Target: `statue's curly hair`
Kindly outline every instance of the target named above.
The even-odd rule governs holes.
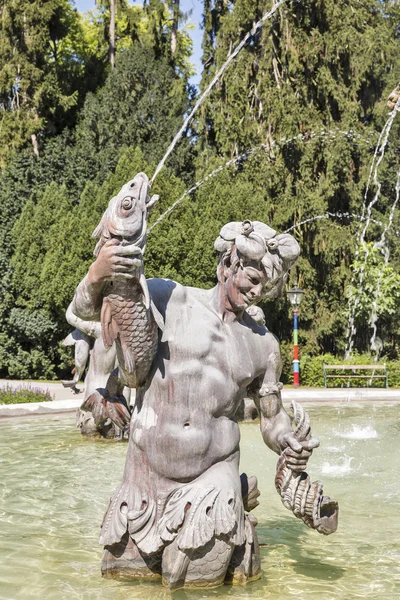
[[[293,236],[286,234],[277,235],[273,229],[259,221],[243,221],[242,223],[236,222],[229,223],[222,228],[214,246],[219,254],[217,273],[218,280],[222,282],[224,278],[223,272],[225,267],[229,267],[234,272],[242,265],[253,263],[263,270],[267,278],[267,283],[265,297],[276,298],[282,295],[287,278],[288,272],[298,259],[300,251],[299,245]]]

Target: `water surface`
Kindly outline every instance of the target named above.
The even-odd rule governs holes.
[[[399,447],[400,425],[398,406],[359,407],[321,407],[309,409],[314,433],[321,439],[321,446],[310,459],[308,471],[313,479],[323,479],[325,493],[338,500],[340,505],[339,529],[336,534],[326,537],[310,530],[283,507],[274,487],[275,455],[263,445],[257,424],[242,425],[242,470],[257,475],[261,492],[260,505],[254,512],[259,522],[258,533],[262,548],[262,579],[243,587],[227,587],[204,591],[179,591],[173,595],[174,600],[212,598],[251,600],[290,598],[329,600],[344,599],[400,599],[400,466]],[[0,600],[128,600],[167,600],[172,596],[158,584],[124,583],[102,579],[99,571],[102,549],[97,543],[100,523],[111,493],[122,475],[127,444],[85,439],[80,436],[70,418],[57,421],[32,420],[0,423],[0,583]]]

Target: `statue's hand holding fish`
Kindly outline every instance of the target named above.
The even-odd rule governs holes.
[[[143,258],[142,249],[135,244],[129,244],[125,245],[119,240],[113,237],[103,244],[100,250],[96,260],[89,268],[88,282],[95,285],[104,283],[110,280],[117,279],[124,279],[129,280],[139,278],[138,270],[141,266],[143,262]]]

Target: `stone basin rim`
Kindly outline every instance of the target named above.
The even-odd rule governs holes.
[[[351,405],[355,407],[372,403],[385,404],[400,404],[400,389],[346,388],[311,388],[291,389],[283,388],[282,395],[285,406],[293,399],[305,406],[316,406],[323,405],[336,406]],[[59,415],[75,414],[82,402],[82,397],[44,402],[0,405],[0,421],[10,419],[32,417],[49,417]]]

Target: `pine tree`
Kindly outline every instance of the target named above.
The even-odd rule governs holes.
[[[244,48],[216,86],[199,114],[199,176],[211,171],[215,165],[262,145],[231,185],[230,195],[236,195],[236,187],[244,175],[249,183],[248,193],[258,197],[258,213],[280,232],[295,223],[328,212],[361,214],[366,182],[373,150],[387,115],[386,98],[400,78],[399,4],[369,0],[356,6],[343,1],[315,0],[308,3],[285,3]],[[307,351],[318,353],[322,349],[338,352],[343,350],[346,321],[343,316],[347,308],[344,290],[350,278],[358,223],[343,217],[335,222],[328,219],[315,221],[293,230],[303,249],[296,276],[307,291],[302,307],[303,333]],[[270,7],[268,2],[237,0],[231,10],[206,0],[205,15],[203,89],[232,49]],[[383,221],[394,198],[394,181],[398,168],[395,148],[389,144],[387,157],[381,166],[383,185],[380,203],[374,216]],[[220,214],[219,202],[233,205],[227,188],[227,197],[210,192],[208,201],[210,214]],[[376,238],[377,225],[369,229],[369,235]],[[241,217],[247,218],[244,202]],[[396,124],[390,139],[396,139]],[[375,191],[372,185],[368,202]]]

